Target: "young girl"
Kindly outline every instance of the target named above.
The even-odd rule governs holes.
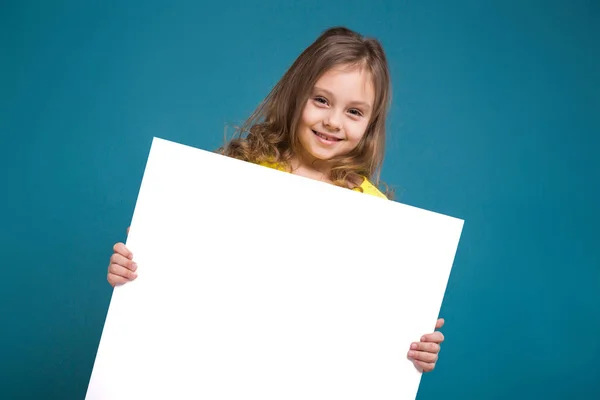
[[[385,54],[378,40],[366,38],[346,28],[339,27],[327,30],[301,54],[263,102],[240,129],[236,137],[219,150],[220,154],[325,182],[379,197],[388,198],[377,188],[384,152],[386,119],[390,94],[390,78]],[[423,336],[420,342],[412,343],[407,355],[419,370],[426,372],[434,370],[444,335],[438,331]],[[113,287],[135,279],[137,267],[130,252],[123,243],[116,243],[108,269],[108,281]],[[436,329],[443,327],[444,319],[438,319]]]

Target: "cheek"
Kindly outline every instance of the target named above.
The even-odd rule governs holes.
[[[353,121],[353,124],[349,127],[348,131],[348,135],[353,144],[357,144],[363,137],[366,133],[366,132],[368,125],[367,123],[360,121]]]
[[[311,126],[318,122],[322,117],[322,111],[309,103],[305,107],[303,111],[302,117],[302,121],[305,125],[310,126]]]

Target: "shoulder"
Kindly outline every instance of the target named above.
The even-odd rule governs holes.
[[[361,188],[363,193],[368,194],[385,199],[389,198],[383,193],[374,185],[366,178],[365,177],[360,187]]]

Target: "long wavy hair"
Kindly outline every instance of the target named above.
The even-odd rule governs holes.
[[[297,133],[297,127],[304,108],[317,81],[325,72],[337,66],[353,66],[366,69],[370,74],[375,90],[375,99],[370,121],[363,137],[357,147],[347,154],[327,161],[331,168],[330,179],[336,185],[352,189],[359,187],[365,177],[377,186],[381,185],[380,174],[385,149],[386,129],[386,119],[391,95],[390,78],[387,59],[382,46],[378,40],[364,37],[360,34],[344,27],[334,27],[323,32],[309,47],[305,49],[258,107],[242,125],[237,128],[233,139],[219,149],[220,154],[255,163],[276,163],[290,170],[290,161],[299,154],[299,143]],[[391,194],[386,188],[384,192]]]

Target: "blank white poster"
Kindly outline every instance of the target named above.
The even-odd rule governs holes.
[[[86,400],[149,399],[259,400],[415,399],[422,376],[406,356],[411,342],[434,330],[463,226],[462,220],[230,158],[155,137],[151,147],[126,244],[138,265],[138,279],[114,290],[89,383]]]

